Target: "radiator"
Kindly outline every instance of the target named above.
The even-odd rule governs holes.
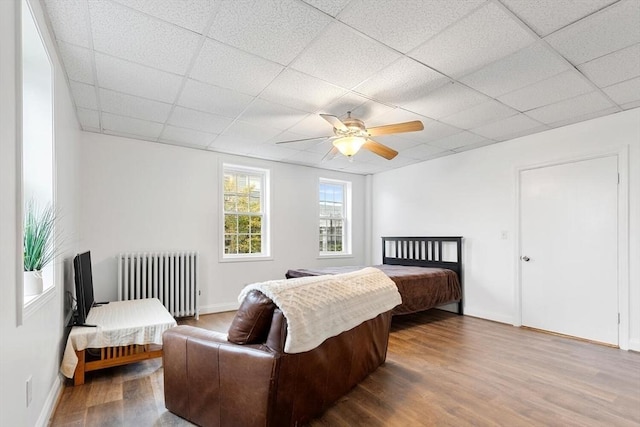
[[[158,298],[174,317],[194,316],[199,319],[198,252],[158,252],[154,253],[122,253],[118,255],[118,300],[128,300],[148,298]]]

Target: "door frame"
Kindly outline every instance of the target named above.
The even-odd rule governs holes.
[[[527,165],[518,166],[515,171],[515,196],[516,208],[514,250],[515,259],[514,314],[514,326],[522,326],[522,273],[520,257],[522,253],[521,204],[521,176],[524,171],[549,167],[606,157],[617,156],[619,183],[617,187],[618,195],[617,218],[618,224],[617,253],[618,257],[617,266],[618,310],[619,314],[618,337],[619,348],[629,350],[629,325],[630,321],[629,269],[629,181],[628,177],[629,173],[628,158],[629,147],[626,145],[602,151],[587,153],[576,156]]]

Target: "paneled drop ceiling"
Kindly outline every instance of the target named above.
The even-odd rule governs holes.
[[[43,0],[69,81],[79,120],[83,130],[214,151],[365,174],[392,169],[640,106],[640,0],[138,0]],[[362,149],[350,163],[342,156],[321,162],[332,142],[320,140],[276,145],[278,141],[333,135],[331,126],[317,115],[323,113],[344,117],[349,110],[369,127],[420,119],[426,127],[423,131],[375,138],[401,153],[391,162]]]

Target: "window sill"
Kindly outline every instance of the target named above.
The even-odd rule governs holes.
[[[318,255],[317,259],[339,259],[354,258],[354,254],[348,254],[344,253],[344,254],[337,253],[335,254],[322,254]]]
[[[224,258],[220,258],[219,261],[221,263],[225,263],[246,262],[269,261],[273,261],[273,257],[269,256],[262,256],[258,257],[240,257]]]
[[[52,285],[46,289],[40,294],[36,296],[24,296],[25,300],[23,310],[23,321],[27,319],[50,301],[57,294],[55,286]]]

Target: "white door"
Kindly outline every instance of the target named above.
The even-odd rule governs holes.
[[[521,288],[522,325],[610,344],[618,345],[617,192],[618,177],[617,156],[609,156],[523,171],[520,175]]]

